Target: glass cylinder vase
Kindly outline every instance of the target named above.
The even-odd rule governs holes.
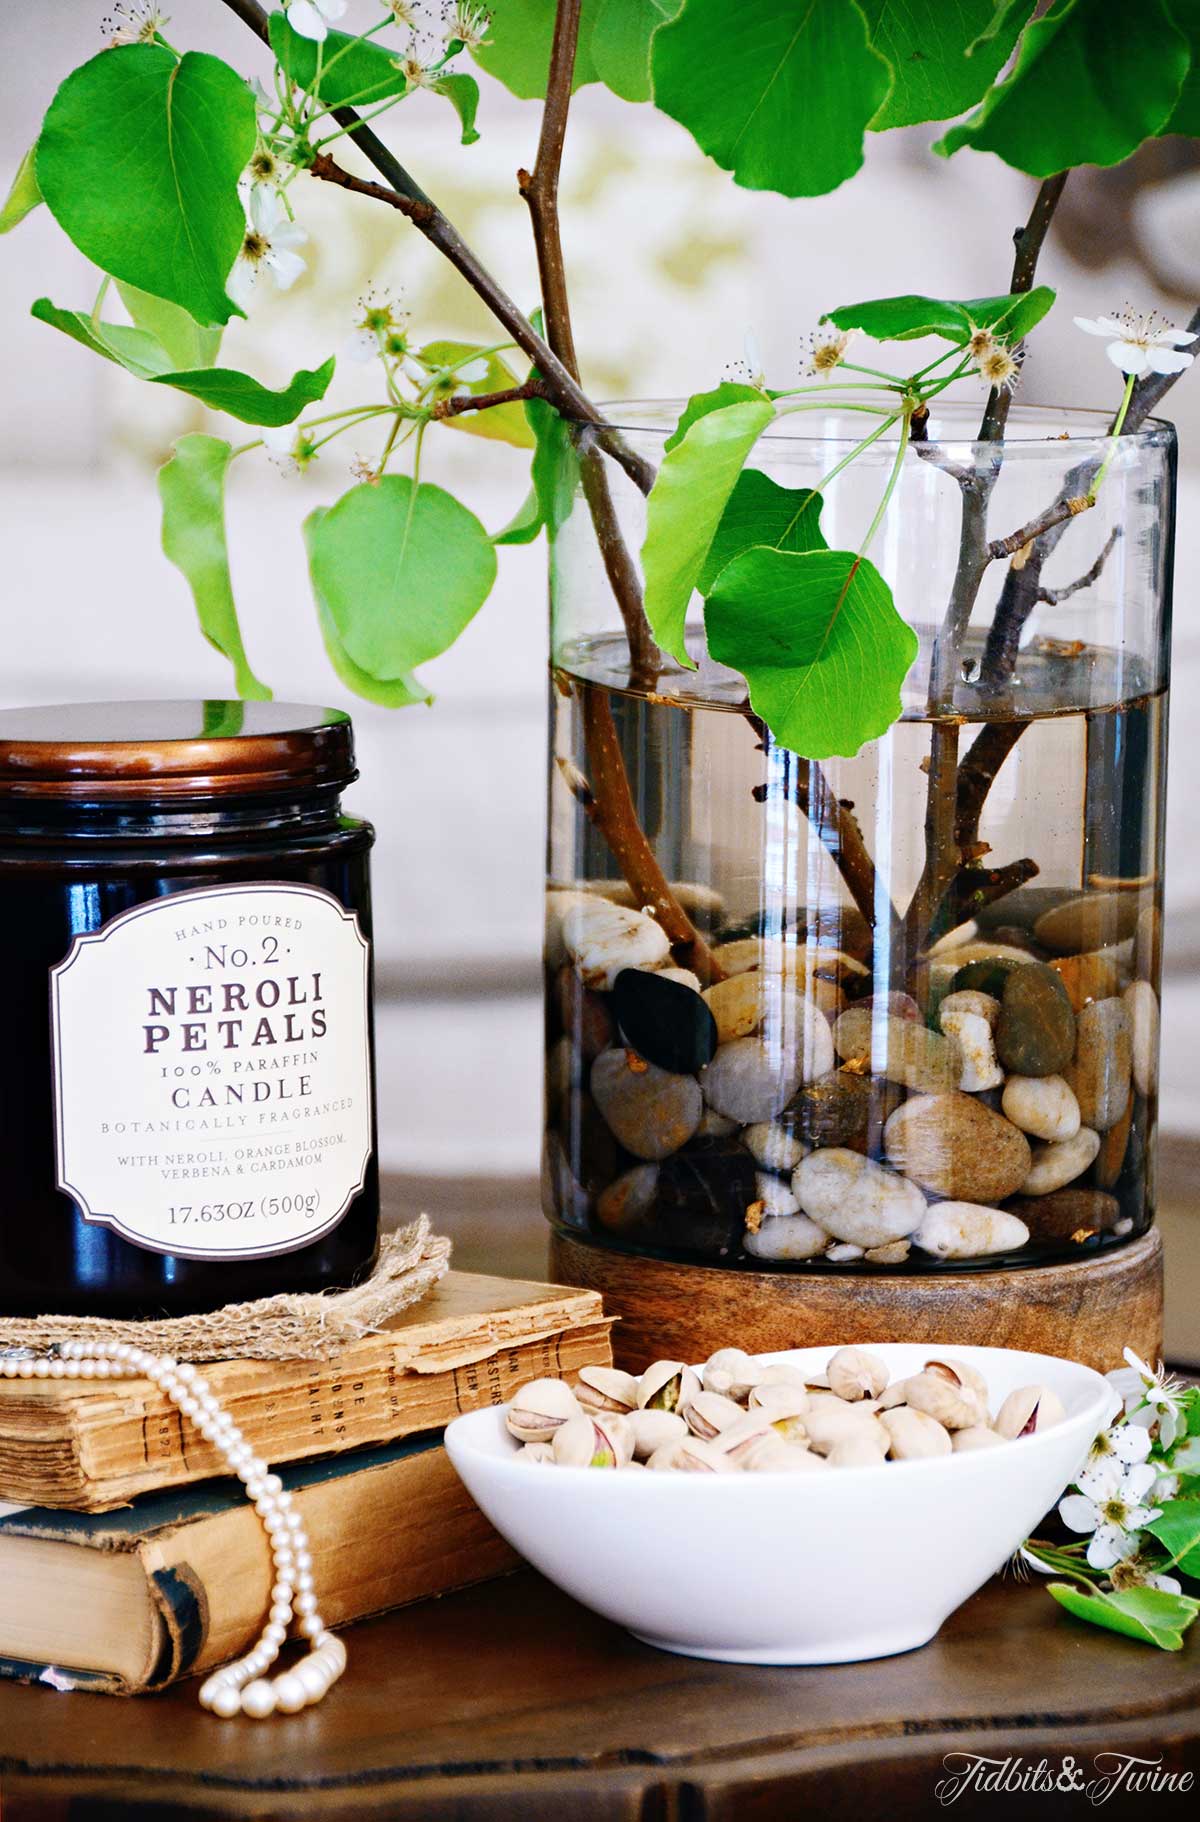
[[[1014,407],[1002,443],[977,444],[978,405],[935,407],[921,444],[910,446],[869,553],[919,642],[894,726],[852,756],[808,760],[778,743],[749,699],[745,679],[707,654],[700,596],[687,616],[693,671],[662,655],[630,662],[630,589],[615,597],[612,525],[603,561],[591,502],[580,488],[552,547],[552,723],[546,959],[547,1059],[543,1200],[558,1229],[622,1252],[761,1271],[872,1274],[1034,1264],[1120,1247],[1152,1223],[1175,439],[1158,421],[1112,442],[1102,413]],[[776,422],[748,462],[799,500],[822,484],[862,435],[859,419],[837,412]],[[831,548],[860,549],[898,451],[883,437],[825,487],[820,529]],[[629,449],[657,468],[680,405],[609,407]],[[609,463],[613,514],[635,568],[646,533],[645,497]],[[976,593],[962,589],[968,515],[987,552]],[[1098,476],[1094,504],[1063,511],[1040,536],[1019,537],[1060,502],[1087,500]]]

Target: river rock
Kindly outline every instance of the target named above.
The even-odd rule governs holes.
[[[607,1230],[619,1235],[637,1235],[654,1205],[657,1193],[658,1165],[646,1163],[636,1166],[624,1173],[607,1186],[597,1198],[595,1210],[596,1219]]]
[[[882,1131],[887,1119],[904,1098],[902,1086],[846,1068],[834,1070],[800,1089],[782,1117],[788,1126],[807,1146],[840,1146],[866,1153],[875,1153],[881,1149]]]
[[[1146,980],[1137,980],[1126,989],[1122,997],[1130,1028],[1132,1077],[1138,1092],[1148,1098],[1156,1091],[1158,1071],[1160,1017],[1158,999],[1152,986]]]
[[[1098,950],[1134,935],[1146,899],[1137,890],[1086,892],[1042,913],[1034,923],[1033,932],[1037,941],[1056,954],[1072,954]]]
[[[924,1023],[924,1017],[917,1001],[906,992],[896,990],[883,994],[874,994],[855,1000],[856,1009],[870,1008],[874,1017],[890,1015],[913,1022]]]
[[[688,988],[698,994],[702,992],[702,986],[699,976],[692,970],[673,966],[656,970],[661,979],[673,981]]]
[[[589,1196],[594,1196],[632,1161],[621,1149],[589,1093],[580,1089],[562,1110],[557,1126],[557,1133],[574,1176]]]
[[[1112,996],[1119,993],[1125,977],[1120,960],[1124,950],[1110,949],[1054,958],[1049,964],[1061,979],[1074,1009],[1078,1013],[1091,1001]]]
[[[959,1044],[963,1057],[962,1072],[957,1086],[964,1092],[982,1092],[999,1086],[1004,1080],[1004,1073],[998,1063],[992,1031],[1000,1012],[1000,1004],[990,996],[968,990],[949,994],[939,1005],[938,1020],[943,1032]]]
[[[1003,954],[973,960],[963,965],[953,961],[931,964],[931,985],[942,988],[937,998],[939,1003],[952,992],[977,991],[1000,1000],[1009,975],[1018,968],[1028,964],[1028,954],[1011,948]],[[947,970],[951,970],[948,981],[943,984],[943,978]]]
[[[719,1112],[745,1125],[773,1119],[789,1102],[801,1084],[826,1074],[835,1062],[830,1026],[821,1011],[792,995],[788,1003],[788,1013],[778,1029],[768,1028],[766,1035],[740,1037],[721,1044],[702,1077],[705,1100]]]
[[[703,1096],[694,1076],[669,1072],[625,1049],[615,1048],[603,1053],[592,1066],[590,1083],[593,1099],[618,1142],[637,1158],[660,1161],[676,1151],[695,1134],[703,1112]]]
[[[1161,976],[1162,954],[1162,915],[1157,905],[1151,902],[1145,905],[1139,916],[1135,932],[1131,964],[1133,971],[1136,975],[1153,983],[1158,982]]]
[[[568,958],[563,939],[563,926],[565,918],[572,909],[588,903],[591,897],[587,892],[573,888],[549,888],[545,897],[545,921],[544,954],[546,966],[553,970],[561,967]]]
[[[747,1211],[756,1199],[756,1171],[750,1155],[733,1139],[696,1139],[661,1164],[652,1221],[654,1236],[668,1246],[684,1248],[710,1258],[724,1257],[740,1246]]]
[[[797,1168],[792,1177],[792,1188],[803,1211],[837,1240],[871,1248],[909,1236],[925,1216],[926,1201],[914,1184],[845,1147],[813,1151]]]
[[[743,1127],[740,1133],[740,1142],[763,1170],[790,1173],[807,1153],[808,1148],[796,1134],[789,1122],[777,1121],[757,1123]]]
[[[1070,1140],[1078,1131],[1081,1124],[1080,1109],[1074,1093],[1063,1077],[1056,1075],[1037,1077],[1010,1075],[1005,1084],[1002,1100],[1003,1115],[1028,1135],[1044,1141]]]
[[[1033,1241],[1042,1243],[1074,1241],[1079,1242],[1093,1234],[1113,1232],[1121,1217],[1121,1206],[1116,1197],[1095,1189],[1079,1188],[1064,1188],[1039,1197],[1018,1197],[1010,1200],[1006,1207],[1027,1224]]]
[[[727,921],[719,931],[722,946],[749,938],[785,943],[792,947],[837,950],[860,962],[870,953],[873,943],[873,929],[857,909],[839,903],[812,908],[808,923],[793,925],[783,920],[778,905],[763,906],[749,915]]]
[[[822,1254],[829,1245],[829,1237],[826,1231],[804,1214],[770,1216],[756,1232],[747,1232],[742,1240],[745,1253],[757,1258],[778,1261],[804,1261]]]
[[[853,1006],[836,1020],[832,1038],[839,1055],[847,1062],[869,1067],[875,1073],[915,1091],[934,1093],[957,1086],[963,1070],[963,1054],[957,1040],[904,1017],[898,1017],[884,1010]]]
[[[1070,887],[1036,884],[1022,886],[978,910],[975,915],[980,928],[992,933],[1000,926],[1010,924],[1024,927],[1027,932],[1031,932],[1039,917],[1054,908],[1078,897],[1078,892]]]
[[[887,1156],[897,1169],[930,1192],[947,1198],[976,1203],[1000,1202],[1023,1186],[1030,1166],[1030,1147],[1024,1134],[1008,1120],[965,1093],[958,1092],[917,1097],[906,1102],[889,1119],[884,1133]]]
[[[541,1178],[541,1207],[547,1220],[576,1228],[586,1228],[589,1204],[588,1194],[573,1175],[563,1146],[557,1134],[552,1132],[545,1135],[542,1151]]]
[[[1034,1147],[1030,1167],[1019,1189],[1024,1196],[1040,1196],[1065,1187],[1090,1168],[1100,1150],[1100,1136],[1088,1126],[1082,1126],[1071,1139],[1040,1144]]]
[[[1132,1068],[1130,1019],[1122,999],[1110,998],[1091,1003],[1079,1014],[1077,1043],[1073,1062],[1062,1071],[1077,1097],[1084,1125],[1105,1133],[1121,1119],[1129,1100]]]
[[[1035,961],[1012,970],[1003,986],[1000,1017],[996,1029],[996,1047],[1000,1062],[1008,1072],[1035,1077],[1062,1073],[1074,1054],[1076,1041],[1076,1018],[1064,985],[1051,968]]]
[[[613,1010],[624,1041],[647,1060],[675,1074],[696,1074],[714,1056],[718,1040],[716,1023],[702,996],[689,986],[667,979],[665,974],[626,967],[615,978],[612,995]]]
[[[605,899],[583,895],[583,901],[569,908],[562,920],[562,945],[585,985],[600,990],[611,990],[619,973],[626,968],[654,968],[669,961],[670,947],[666,933],[654,919],[643,912],[615,905]]]
[[[555,977],[553,999],[563,1031],[583,1060],[589,1064],[612,1042],[614,1033],[613,1020],[608,997],[584,986],[573,966],[568,964],[560,968]]]
[[[758,1171],[755,1180],[755,1196],[753,1206],[761,1219],[779,1216],[794,1216],[800,1212],[800,1205],[788,1183],[780,1177],[765,1171]]]
[[[709,929],[720,916],[725,902],[717,889],[700,882],[686,881],[674,881],[669,883],[671,892],[677,903],[694,920]],[[643,909],[642,904],[636,900],[632,889],[625,880],[590,880],[579,882],[576,889],[626,908]]]
[[[698,1138],[720,1138],[731,1137],[739,1133],[739,1122],[720,1114],[706,1105],[705,1109],[695,1135]]]
[[[1030,1236],[1029,1227],[1019,1217],[1005,1210],[958,1200],[948,1200],[929,1206],[924,1221],[912,1236],[913,1243],[922,1250],[940,1259],[968,1259],[1018,1250],[1027,1244]]]
[[[1134,1098],[1131,1094],[1121,1118],[1102,1137],[1093,1172],[1093,1179],[1098,1189],[1109,1190],[1116,1184],[1121,1174],[1130,1142],[1134,1109]]]

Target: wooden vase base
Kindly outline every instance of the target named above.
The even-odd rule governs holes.
[[[616,1364],[636,1372],[658,1357],[700,1362],[721,1346],[738,1345],[752,1353],[804,1346],[900,1341],[934,1344],[1000,1346],[1075,1359],[1104,1372],[1120,1365],[1126,1345],[1151,1363],[1161,1358],[1163,1298],[1162,1243],[1156,1229],[1112,1252],[1064,1263],[980,1272],[944,1271],[893,1276],[775,1273],[722,1269],[615,1252],[555,1230],[550,1242],[550,1276],[557,1282],[602,1292],[606,1312],[618,1318],[612,1337]]]

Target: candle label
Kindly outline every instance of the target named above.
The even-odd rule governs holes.
[[[287,1252],[310,1244],[336,1226],[363,1185],[373,1147],[368,944],[354,915],[324,890],[286,882],[258,882],[171,894],[123,913],[77,941],[51,975],[58,1186],[73,1198],[88,1221],[107,1225],[140,1247],[190,1258],[235,1260]]]

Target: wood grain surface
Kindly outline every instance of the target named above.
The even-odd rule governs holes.
[[[1162,1355],[1162,1246],[1154,1228],[1145,1237],[1108,1254],[1062,1264],[993,1271],[945,1271],[897,1276],[740,1271],[676,1263],[608,1250],[556,1231],[551,1242],[550,1275],[557,1281],[601,1291],[606,1312],[618,1318],[612,1337],[616,1364],[637,1372],[656,1357],[700,1361],[720,1347],[736,1344],[751,1352],[791,1347],[899,1341],[1002,1346],[1076,1359],[1104,1371],[1120,1366],[1126,1344],[1152,1362]]]

